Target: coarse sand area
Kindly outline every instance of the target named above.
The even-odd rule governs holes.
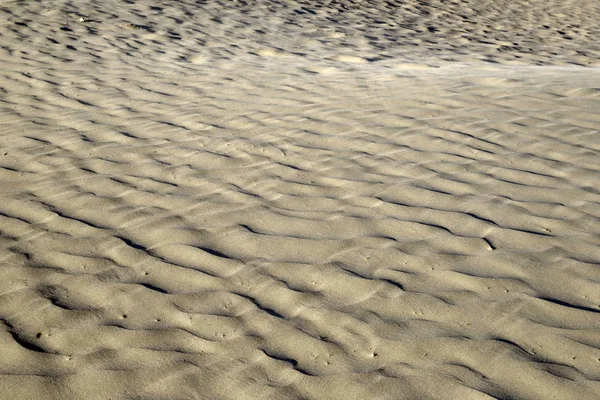
[[[0,399],[126,400],[419,400],[423,399],[600,400],[600,2],[596,0],[253,0],[44,0],[0,0]]]

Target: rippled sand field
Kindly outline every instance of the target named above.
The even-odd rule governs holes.
[[[591,0],[569,1],[299,1],[0,1],[0,399],[344,399],[600,399],[600,28],[600,3]]]

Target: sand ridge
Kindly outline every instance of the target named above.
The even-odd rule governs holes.
[[[2,2],[0,115],[0,391],[16,399],[446,399],[592,399],[600,395],[600,222],[599,158],[600,90],[595,2],[433,2],[301,1],[245,2],[57,1],[40,3]]]

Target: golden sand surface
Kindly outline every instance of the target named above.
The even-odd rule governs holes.
[[[0,15],[0,399],[222,400],[269,399],[521,399],[594,400],[600,398],[600,4],[595,0],[317,1],[1,0]]]

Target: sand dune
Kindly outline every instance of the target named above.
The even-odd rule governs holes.
[[[595,399],[600,397],[600,120],[600,4],[595,1],[192,1],[2,1],[0,12],[0,398],[19,399]]]

